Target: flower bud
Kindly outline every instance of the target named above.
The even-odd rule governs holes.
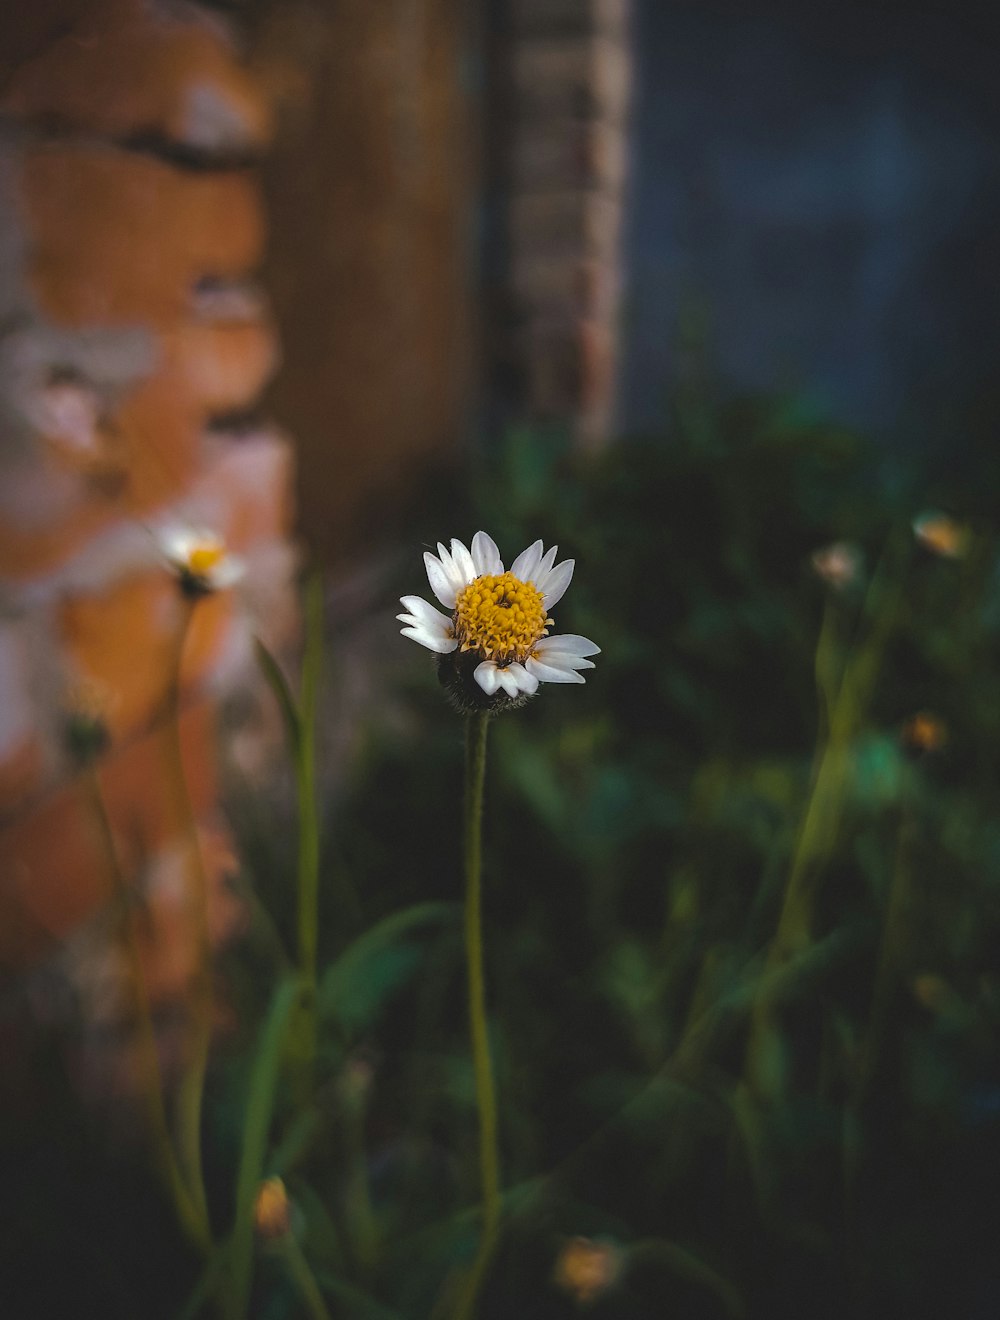
[[[284,1183],[280,1177],[272,1177],[261,1183],[256,1194],[253,1216],[255,1230],[260,1240],[267,1242],[272,1242],[287,1236],[291,1230],[291,1206]]]

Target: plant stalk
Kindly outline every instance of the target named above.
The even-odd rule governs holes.
[[[150,1135],[153,1142],[157,1169],[172,1198],[179,1221],[187,1234],[202,1250],[209,1250],[211,1243],[209,1226],[185,1185],[172,1145],[163,1094],[160,1064],[147,987],[130,907],[132,899],[116,846],[112,827],[97,768],[93,763],[86,769],[96,817],[109,861],[121,914],[121,928],[135,999],[142,1093]]]
[[[175,655],[168,687],[165,714],[178,799],[188,829],[190,858],[185,870],[188,909],[193,925],[197,968],[192,998],[193,1037],[191,1055],[181,1080],[178,1095],[178,1139],[180,1159],[199,1217],[206,1225],[210,1223],[203,1170],[201,1125],[211,1032],[212,998],[208,912],[208,881],[201,850],[195,809],[191,798],[184,766],[181,724],[181,690],[184,649],[196,601],[182,596],[182,611],[178,629]]]
[[[489,713],[482,712],[466,717],[466,740],[464,824],[465,896],[465,942],[468,982],[468,1004],[476,1099],[479,1122],[479,1156],[483,1227],[478,1252],[467,1280],[457,1315],[462,1320],[472,1314],[476,1294],[496,1244],[500,1214],[499,1169],[496,1096],[490,1056],[484,986],[481,901],[481,854],[482,818]]]
[[[307,583],[305,598],[306,637],[294,754],[299,825],[297,884],[298,900],[298,957],[302,991],[301,1006],[294,1045],[301,1087],[307,1100],[312,1091],[316,1046],[319,873],[319,820],[316,791],[315,748],[318,700],[323,658],[323,607],[322,576],[316,571]]]

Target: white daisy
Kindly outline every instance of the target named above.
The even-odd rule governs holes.
[[[862,570],[863,560],[860,548],[851,542],[839,541],[817,550],[811,555],[811,563],[818,577],[836,590],[842,591],[854,584],[858,579]]]
[[[223,538],[209,530],[178,526],[164,528],[158,532],[157,539],[162,554],[177,576],[181,588],[186,594],[194,596],[209,594],[230,587],[243,576],[245,569],[243,560],[229,552]]]
[[[562,598],[572,579],[575,560],[555,564],[557,546],[545,552],[541,539],[522,552],[506,571],[494,540],[481,530],[473,538],[471,551],[460,541],[452,539],[450,550],[438,542],[438,554],[423,554],[431,590],[439,602],[452,612],[448,616],[418,596],[401,597],[406,612],[396,616],[405,625],[400,632],[443,657],[454,657],[448,666],[459,680],[473,679],[482,695],[469,694],[478,708],[501,706],[505,699],[525,699],[536,692],[540,682],[585,683],[581,670],[594,667],[589,657],[601,651],[590,639],[574,634],[548,636],[549,610]]]

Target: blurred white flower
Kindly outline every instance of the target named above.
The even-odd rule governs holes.
[[[183,592],[192,596],[209,594],[230,587],[244,575],[245,567],[243,560],[229,552],[223,538],[209,530],[177,526],[162,529],[157,535],[160,550],[177,577]]]
[[[853,584],[860,575],[862,564],[862,556],[860,548],[851,542],[838,541],[815,551],[811,557],[812,566],[817,575],[829,585],[838,590],[842,590]]]
[[[405,625],[400,632],[442,656],[453,656],[454,677],[461,683],[471,676],[482,695],[478,697],[464,684],[474,706],[496,708],[509,699],[525,699],[536,692],[540,682],[584,683],[580,670],[595,667],[589,658],[601,649],[587,638],[574,634],[548,636],[549,610],[562,598],[571,581],[575,560],[555,564],[556,546],[545,553],[541,539],[522,552],[506,571],[494,540],[481,530],[473,538],[471,551],[460,541],[452,539],[450,551],[439,542],[437,556],[425,552],[424,559],[431,589],[439,602],[452,612],[449,617],[416,595],[400,598],[406,612],[396,617]]]

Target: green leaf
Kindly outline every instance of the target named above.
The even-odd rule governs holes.
[[[321,1016],[337,1016],[348,1028],[357,1028],[370,1020],[389,994],[414,972],[422,953],[412,945],[410,938],[419,927],[456,920],[460,910],[457,904],[445,902],[428,902],[414,905],[388,916],[358,938],[339,956],[323,977],[320,985],[318,1006]]]
[[[739,1292],[733,1283],[709,1265],[693,1251],[673,1241],[665,1239],[648,1239],[635,1244],[628,1252],[629,1262],[655,1263],[665,1265],[669,1271],[705,1288],[718,1298],[728,1315],[738,1320],[745,1315],[745,1307]]]
[[[304,732],[308,730],[308,737],[314,734],[323,661],[323,582],[321,573],[317,570],[311,573],[306,583],[304,608],[305,616],[305,647],[303,656],[300,701],[301,724]]]
[[[262,1030],[250,1080],[236,1195],[236,1217],[231,1240],[231,1263],[233,1279],[234,1314],[245,1315],[249,1293],[253,1259],[253,1209],[257,1191],[262,1179],[268,1138],[272,1120],[275,1094],[286,1031],[302,989],[298,978],[279,983]]]
[[[296,761],[299,757],[302,735],[302,723],[295,701],[282,670],[270,652],[259,639],[255,637],[254,642],[259,665],[278,703],[286,728],[286,733]]]

